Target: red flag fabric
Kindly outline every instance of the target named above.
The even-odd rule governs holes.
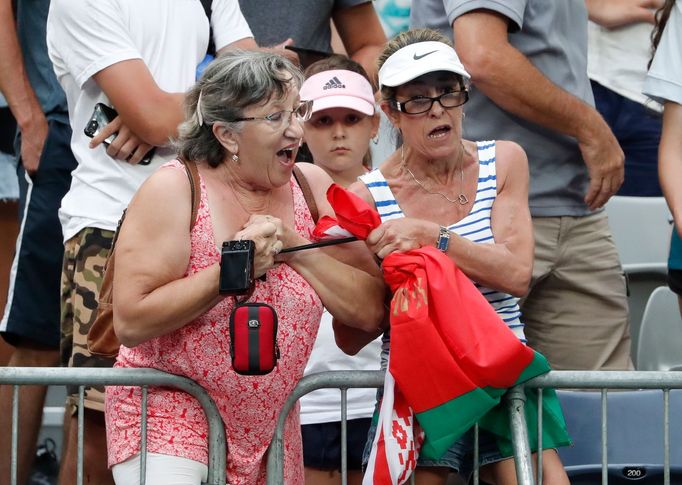
[[[318,241],[352,236],[353,234],[340,226],[337,220],[329,216],[323,216],[318,221],[313,231],[313,238]]]
[[[366,239],[373,230],[381,224],[381,219],[379,215],[368,203],[358,196],[344,189],[336,184],[332,184],[327,191],[327,198],[335,212],[337,220],[340,226],[350,232],[355,236],[362,240]]]
[[[404,253],[393,253],[383,260],[384,278],[394,294],[391,309],[391,351],[411,357],[405,360],[393,360],[393,374],[414,410],[418,413],[475,388],[488,386],[503,388],[511,387],[518,376],[534,357],[534,351],[523,344],[509,329],[467,276],[459,270],[450,258],[434,247],[425,247]],[[410,391],[402,386],[401,379],[410,378]],[[429,383],[425,376],[434,376],[434,381]],[[436,390],[432,385],[436,382],[441,383]],[[393,331],[400,326],[399,335]],[[421,342],[417,347],[411,342]]]

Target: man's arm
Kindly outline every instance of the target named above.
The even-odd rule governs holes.
[[[453,25],[456,49],[463,63],[470,74],[475,87],[503,109],[539,125],[576,138],[589,172],[590,184],[585,201],[592,210],[603,206],[622,184],[624,169],[624,155],[608,125],[595,109],[553,83],[531,64],[529,60],[508,42],[508,21],[506,17],[488,10],[476,10],[456,18]]]
[[[21,51],[17,36],[11,0],[0,0],[0,90],[4,95],[22,134],[21,153],[22,162],[29,175],[33,175],[38,169],[43,146],[47,135],[48,127],[46,119],[36,95],[30,84],[25,68]]]
[[[225,46],[221,48],[217,51],[217,55],[219,56],[232,49],[255,50],[259,48],[254,38],[252,37],[246,37],[248,38],[241,39]]]
[[[584,0],[588,11],[590,20],[608,29],[612,29],[635,23],[643,22],[654,24],[655,20],[654,14],[656,9],[660,8],[664,4],[664,0]]]
[[[356,6],[335,10],[333,14],[333,20],[340,37],[349,56],[364,67],[371,79],[376,80],[377,72],[377,60],[386,42],[386,37],[377,15],[371,2],[367,2]]]
[[[184,116],[182,106],[184,93],[169,93],[160,88],[142,59],[130,59],[110,65],[92,76],[95,81],[107,96],[119,114],[120,122],[143,142],[148,145],[159,146],[167,144],[169,139],[177,133],[177,128]],[[118,149],[116,142],[122,142],[117,138],[112,145]]]

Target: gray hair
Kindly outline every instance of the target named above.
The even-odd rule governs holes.
[[[185,120],[179,127],[179,135],[174,145],[182,158],[193,160],[206,160],[212,168],[223,162],[228,155],[227,151],[213,135],[212,126],[218,122],[224,123],[230,131],[240,132],[243,127],[243,122],[230,121],[242,117],[244,108],[254,105],[263,105],[274,99],[283,99],[292,87],[300,88],[303,81],[303,76],[300,70],[284,57],[273,53],[258,51],[231,50],[217,58],[208,66],[199,80],[191,89],[185,99]]]

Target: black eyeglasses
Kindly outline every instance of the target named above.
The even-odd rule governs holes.
[[[280,129],[289,125],[292,116],[295,116],[299,122],[304,122],[309,120],[311,116],[313,103],[312,99],[307,101],[302,101],[294,110],[283,110],[260,117],[248,117],[236,118],[229,121],[233,122],[248,121],[267,121],[274,129]]]
[[[465,90],[447,92],[436,97],[421,96],[417,96],[401,102],[396,99],[393,100],[398,110],[407,114],[419,114],[424,113],[430,110],[436,101],[445,109],[454,108],[465,104],[468,100],[468,91]]]

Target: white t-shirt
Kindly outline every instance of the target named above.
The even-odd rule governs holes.
[[[354,356],[350,356],[341,351],[335,343],[331,314],[325,309],[320,324],[319,331],[304,373],[306,375],[327,371],[344,370],[380,370],[381,336],[373,341]],[[300,400],[300,417],[302,425],[318,423],[335,422],[341,420],[341,395],[338,388],[320,389],[305,395]],[[354,419],[372,417],[376,400],[376,388],[357,388],[347,390],[347,419]]]
[[[142,58],[161,90],[174,93],[184,92],[194,84],[196,67],[204,57],[208,43],[209,23],[199,0],[52,0],[47,23],[47,45],[56,75],[66,94],[73,134],[71,148],[79,164],[73,173],[70,190],[63,199],[59,214],[65,242],[86,227],[114,230],[123,211],[142,182],[163,163],[174,156],[174,151],[167,147],[158,147],[150,165],[133,165],[109,157],[103,144],[92,150],[88,146],[90,139],[83,132],[97,102],[112,105],[91,76],[119,61]],[[241,12],[237,0],[213,0],[212,19],[216,49],[252,35]]]
[[[682,59],[680,55],[680,48],[682,44],[682,2],[676,2],[673,8],[663,33],[644,85],[644,93],[661,102],[672,101],[682,105]]]
[[[642,94],[642,90],[650,56],[652,25],[647,23],[638,23],[615,29],[607,29],[590,21],[588,25],[588,76],[593,80],[624,97],[658,111],[662,107]]]

